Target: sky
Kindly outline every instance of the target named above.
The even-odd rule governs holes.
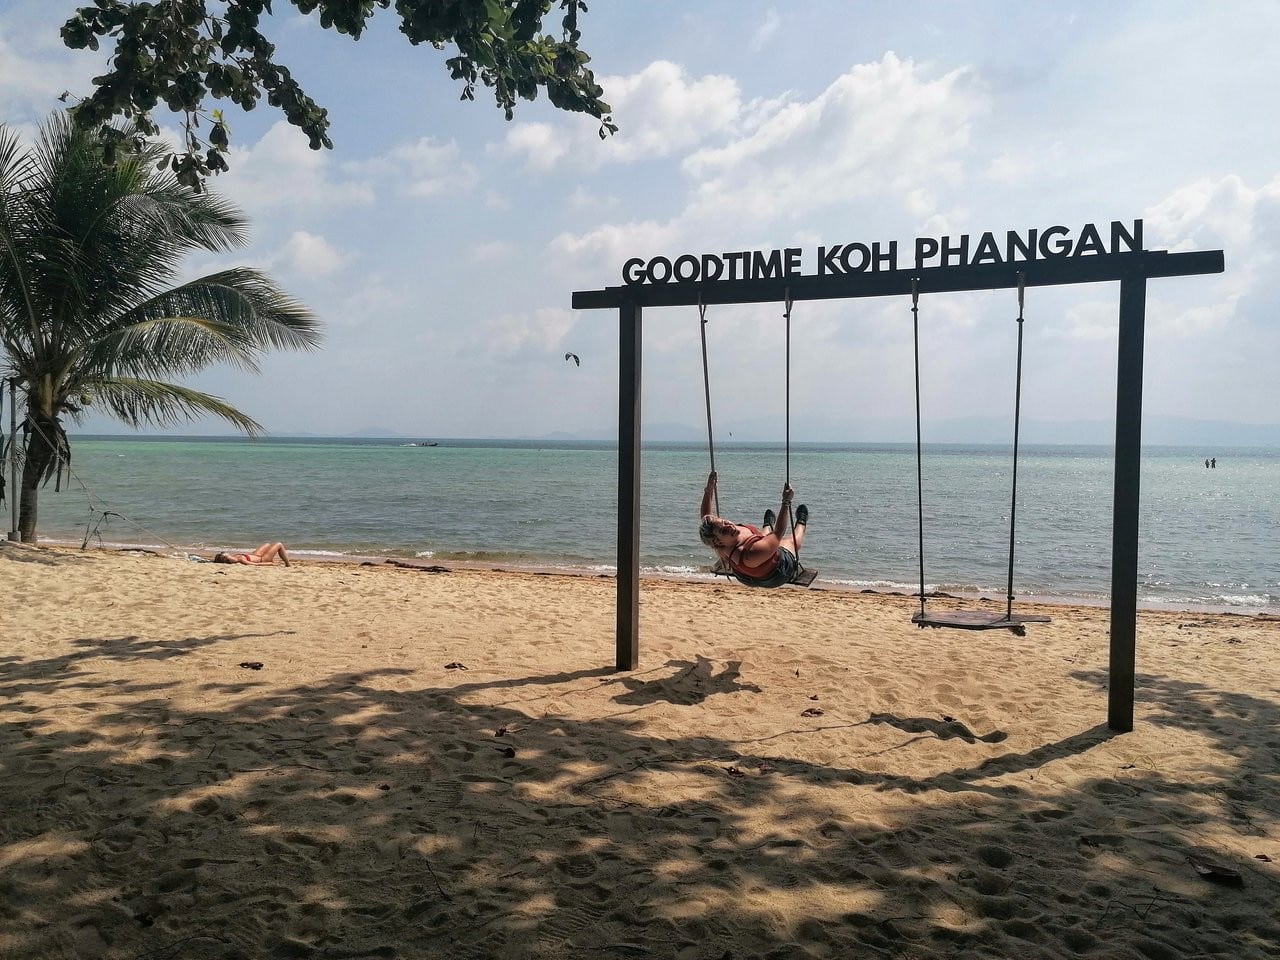
[[[322,318],[326,338],[319,352],[268,355],[258,372],[213,368],[189,382],[230,401],[277,435],[342,435],[375,427],[415,438],[616,436],[618,377],[617,313],[571,310],[571,293],[619,285],[627,258],[896,240],[1014,230],[1143,220],[1147,249],[1225,250],[1225,274],[1155,280],[1148,284],[1144,415],[1261,424],[1279,423],[1280,130],[1269,118],[1280,91],[1274,60],[1280,5],[1272,2],[992,2],[653,0],[591,4],[579,27],[620,131],[602,143],[592,118],[555,111],[544,99],[521,103],[510,123],[482,92],[465,104],[443,65],[448,52],[410,46],[396,30],[394,10],[379,11],[361,42],[333,34],[281,2],[268,31],[297,80],[329,112],[334,150],[317,152],[265,102],[249,114],[224,105],[232,131],[231,170],[211,183],[251,217],[252,242],[233,253],[193,257],[180,280],[241,263],[261,267]],[[897,440],[915,410],[910,304],[903,298],[800,302],[793,308],[790,407],[794,440]],[[1118,284],[1030,289],[1025,307],[1022,417],[1045,423],[1115,420]],[[927,296],[921,301],[921,405],[926,420],[1013,417],[1017,296],[1000,291]],[[708,309],[709,372],[718,438],[781,440],[787,404],[781,303]],[[0,121],[31,136],[65,90],[86,93],[106,54],[66,51],[57,32],[77,0],[0,0]],[[706,418],[697,308],[645,310],[642,410],[646,437],[704,436]],[[80,432],[124,432],[117,423],[91,415]],[[228,433],[218,421],[198,421],[177,433]]]

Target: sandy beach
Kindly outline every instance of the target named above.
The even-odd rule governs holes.
[[[1053,618],[1025,635],[921,630],[910,624],[910,598],[651,580],[642,589],[640,669],[613,672],[614,584],[611,578],[308,563],[262,568],[205,564],[144,554],[42,549],[0,546],[3,777],[0,784],[0,956],[11,958],[668,958],[931,957],[1268,958],[1280,955],[1280,620],[1253,616],[1144,611],[1139,616],[1136,730],[1117,736],[1106,729],[1107,610],[1062,605],[1025,608]]]

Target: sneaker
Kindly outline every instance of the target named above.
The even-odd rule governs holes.
[[[807,505],[801,504],[795,509],[795,525],[806,525],[808,520],[809,512]]]
[[[770,509],[765,512],[763,519],[763,526],[766,528],[774,528],[776,521],[776,516],[773,510]]]

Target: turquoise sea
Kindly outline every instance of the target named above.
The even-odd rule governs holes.
[[[198,438],[74,438],[72,482],[60,493],[46,487],[40,499],[39,536],[55,542],[145,546],[175,553],[253,546],[264,540],[282,540],[302,556],[389,556],[609,571],[616,561],[616,451],[606,444],[448,440],[423,448],[395,440]],[[1280,449],[1147,448],[1143,453],[1139,594],[1142,605],[1280,613]],[[789,474],[798,496],[813,512],[802,559],[830,586],[915,591],[919,576],[915,445],[793,444]],[[1032,446],[1019,451],[1015,594],[1022,599],[1064,598],[1105,604],[1110,589],[1113,453],[1098,446]],[[1008,561],[1012,461],[1008,447],[938,445],[924,450],[925,568],[927,588],[1003,598]],[[707,450],[697,444],[651,443],[643,454],[641,560],[647,571],[706,577],[710,555],[696,538],[697,506],[708,468]],[[717,449],[722,514],[757,524],[765,507],[776,507],[786,468],[778,444],[738,444]],[[1205,456],[1217,457],[1217,469],[1205,469]]]

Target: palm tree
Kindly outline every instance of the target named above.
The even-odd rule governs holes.
[[[226,251],[244,243],[247,219],[227,200],[180,185],[162,160],[166,148],[146,145],[137,154],[121,151],[107,163],[97,134],[79,131],[71,118],[60,112],[46,121],[34,149],[24,149],[15,132],[0,124],[0,374],[15,377],[24,396],[26,445],[20,489],[19,533],[24,542],[35,541],[38,489],[70,465],[70,445],[62,418],[79,422],[90,403],[133,427],[164,426],[210,414],[251,435],[263,431],[257,422],[221,399],[169,381],[219,363],[230,363],[256,370],[256,359],[268,348],[314,349],[320,341],[318,320],[304,305],[288,297],[265,275],[250,268],[233,268],[172,286],[183,257],[193,250]]]

